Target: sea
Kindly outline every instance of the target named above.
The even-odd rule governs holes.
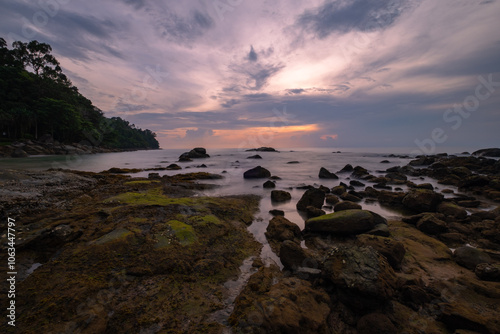
[[[321,148],[289,148],[279,150],[279,152],[249,152],[243,149],[206,149],[211,158],[196,159],[191,162],[178,162],[178,157],[187,149],[165,149],[83,155],[53,156],[32,156],[27,158],[9,159],[0,159],[0,169],[44,170],[54,168],[96,172],[104,171],[113,167],[142,169],[164,167],[174,163],[182,167],[182,170],[164,171],[147,171],[131,174],[131,177],[147,177],[150,172],[158,172],[160,176],[194,172],[205,172],[223,175],[224,179],[199,181],[217,185],[213,189],[201,191],[195,196],[220,196],[244,194],[255,194],[261,196],[260,208],[249,230],[263,246],[261,257],[267,263],[281,263],[276,255],[271,251],[264,233],[272,216],[269,211],[273,209],[284,210],[286,218],[304,228],[306,216],[296,210],[296,204],[305,191],[301,186],[311,185],[316,186],[322,185],[331,188],[343,182],[349,185],[350,173],[336,173],[347,164],[364,167],[374,176],[383,176],[390,167],[407,165],[415,157],[414,148],[363,148],[343,149]],[[272,189],[263,188],[264,179],[243,179],[243,172],[260,165],[269,170],[273,176],[278,176],[275,189],[287,190],[292,196],[291,201],[278,204],[271,202],[270,195]],[[363,200],[360,204],[363,208],[377,213],[388,219],[399,219],[403,213],[393,208],[381,206],[376,202]],[[436,180],[425,177],[409,177],[415,184],[432,183],[437,191],[447,188],[459,193],[458,189],[451,186],[444,186],[437,184]],[[318,175],[321,166],[338,175],[339,180],[320,179]],[[440,152],[462,156],[465,149],[451,148]],[[263,159],[248,159],[257,153]],[[403,192],[407,190],[405,185],[399,186]],[[332,209],[324,208],[327,214]],[[374,185],[363,181],[367,186]],[[364,190],[363,186],[356,190]]]

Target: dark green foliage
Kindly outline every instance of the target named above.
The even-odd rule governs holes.
[[[2,140],[35,139],[45,134],[51,134],[55,140],[64,143],[71,143],[84,141],[95,146],[102,146],[112,148],[159,148],[155,133],[149,130],[143,130],[118,117],[108,118],[104,117],[102,111],[92,105],[91,101],[81,95],[62,72],[58,61],[50,53],[52,49],[48,44],[32,41],[28,43],[14,42],[12,51],[8,49],[6,41],[0,37],[0,136]]]

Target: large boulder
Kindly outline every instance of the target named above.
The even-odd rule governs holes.
[[[326,169],[327,168],[321,167],[318,177],[324,179],[338,179],[338,176],[331,172]]]
[[[211,157],[206,153],[206,149],[205,148],[197,147],[188,152],[183,153],[179,158],[179,161],[190,161],[190,159],[207,158]]]
[[[280,260],[284,267],[288,269],[296,269],[300,267],[304,267],[314,262],[309,254],[306,249],[302,248],[299,243],[290,240],[286,240],[280,245],[279,254]]]
[[[476,266],[483,263],[490,263],[491,259],[489,255],[475,248],[467,246],[462,246],[464,247],[457,248],[454,252],[453,256],[455,261],[460,265],[471,270],[475,270]]]
[[[347,246],[341,246],[331,250],[328,257],[323,264],[323,274],[326,279],[330,281],[338,288],[339,296],[343,302],[357,309],[368,309],[380,307],[380,302],[384,302],[390,299],[393,295],[397,280],[393,270],[385,258],[372,247]]]
[[[343,210],[345,211],[340,211],[314,218],[308,219],[305,224],[306,231],[318,233],[328,233],[346,235],[360,234],[369,231],[379,224],[387,224],[387,221],[379,215],[370,211],[364,210]]]
[[[301,236],[301,231],[298,225],[281,216],[277,216],[272,218],[267,227],[265,234],[268,239],[277,241],[281,242],[287,240],[299,240]]]
[[[500,148],[491,148],[487,149],[481,149],[472,153],[474,155],[480,156],[495,157],[500,157]]]
[[[243,175],[245,179],[264,178],[269,178],[271,175],[271,173],[266,169],[260,166],[258,166],[256,167],[245,172],[244,171],[244,175]]]
[[[317,188],[307,189],[306,191],[302,196],[300,200],[296,203],[296,208],[301,211],[306,211],[308,206],[312,206],[316,208],[321,209],[324,203],[325,196],[325,192]]]
[[[443,201],[444,197],[443,195],[430,190],[424,189],[411,189],[405,196],[402,201],[402,204],[407,208],[413,211],[420,212],[432,212],[436,211],[437,206]]]

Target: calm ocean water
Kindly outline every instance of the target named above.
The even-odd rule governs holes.
[[[171,175],[190,172],[207,172],[220,174],[225,170],[224,179],[204,181],[208,183],[217,184],[218,188],[202,192],[198,196],[217,196],[241,194],[256,194],[262,197],[257,218],[249,229],[264,246],[262,253],[262,259],[270,258],[278,263],[276,256],[269,248],[264,233],[269,221],[272,217],[268,212],[272,209],[284,210],[286,218],[303,228],[306,217],[297,212],[295,205],[305,190],[295,188],[302,185],[322,185],[332,188],[341,182],[350,183],[350,173],[338,174],[339,180],[318,179],[319,168],[324,167],[335,173],[348,164],[365,167],[373,175],[384,175],[387,168],[407,165],[412,158],[388,157],[392,154],[401,155],[409,154],[413,149],[345,149],[341,150],[317,148],[311,149],[281,149],[279,153],[273,152],[247,152],[236,149],[206,149],[212,157],[205,159],[197,159],[192,162],[182,163],[177,162],[179,155],[187,150],[171,149],[72,156],[37,156],[21,159],[0,159],[0,168],[44,170],[50,168],[58,168],[99,172],[113,167],[126,168],[144,168],[165,167],[172,163],[180,165],[183,169],[176,171],[159,171],[160,175]],[[276,181],[276,189],[282,189],[290,192],[293,200],[278,205],[271,203],[270,196],[271,190],[262,188],[262,184],[267,180],[245,180],[242,173],[259,165],[268,169],[273,176],[278,176],[282,179]],[[364,208],[378,213],[389,219],[399,217],[399,212],[377,204],[364,201],[360,203]],[[429,182],[439,189],[445,189],[433,180],[425,178],[409,178],[417,184]],[[131,175],[135,177],[147,177],[149,172],[142,172]],[[452,149],[444,152],[456,154],[465,150]],[[259,153],[262,159],[248,159],[248,157]],[[381,163],[382,160],[389,160],[389,163]],[[299,163],[287,164],[292,161],[298,161]],[[206,164],[206,168],[197,167]],[[373,185],[363,181],[368,186]],[[445,186],[456,191],[453,187]],[[364,190],[363,186],[357,190]],[[406,191],[405,186],[400,187]]]

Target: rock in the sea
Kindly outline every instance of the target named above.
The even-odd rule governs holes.
[[[318,233],[330,233],[342,235],[350,235],[363,233],[369,231],[379,224],[387,224],[387,220],[379,215],[370,211],[364,210],[347,210],[336,212],[307,220],[305,224],[306,231]]]
[[[165,168],[168,170],[179,170],[183,168],[176,164],[171,164]]]
[[[480,156],[493,157],[500,157],[500,148],[491,148],[487,149],[481,149],[472,153],[472,155]]]
[[[311,257],[307,254],[306,249],[301,248],[300,244],[296,242],[290,240],[286,240],[280,245],[279,254],[280,259],[284,267],[289,269],[306,266],[308,262],[313,262],[306,260]]]
[[[301,199],[297,202],[296,207],[298,210],[302,211],[306,211],[308,206],[312,206],[321,209],[323,205],[325,197],[325,193],[322,190],[315,188],[311,189],[309,189],[302,195]]]
[[[393,270],[384,257],[371,247],[347,246],[341,246],[331,250],[328,257],[323,265],[323,271],[324,277],[332,282],[340,291],[339,296],[343,302],[358,310],[374,309],[380,307],[380,303],[389,300],[394,294],[394,288],[396,285],[396,277]]]
[[[356,203],[349,201],[342,201],[334,206],[334,211],[336,212],[340,211],[357,209],[360,210],[362,209],[362,206]]]
[[[271,175],[271,173],[266,169],[260,166],[258,166],[245,172],[244,173],[244,177],[245,179],[262,178],[269,178]]]
[[[261,159],[263,158],[259,155],[255,155],[247,157],[247,159]]]
[[[207,158],[211,157],[206,153],[206,149],[205,148],[197,147],[188,152],[183,153],[179,158],[179,161],[190,161],[190,159]]]
[[[334,205],[338,203],[340,201],[338,197],[332,194],[327,194],[325,197],[325,202],[328,204]]]
[[[352,180],[348,183],[351,185],[355,187],[364,187],[365,185],[365,184],[357,180]]]
[[[458,248],[454,251],[453,256],[455,261],[460,265],[471,270],[475,270],[476,266],[483,263],[491,263],[491,259],[489,255],[475,248],[467,246],[462,247]]]
[[[263,152],[278,152],[277,150],[271,147],[259,147],[261,148],[257,148],[245,150],[248,152],[254,151]]]
[[[404,258],[406,251],[404,247],[403,243],[389,238],[378,236],[362,234],[357,237],[358,241],[361,246],[371,246],[377,251],[385,257],[392,268],[397,270],[401,268],[401,264]]]
[[[424,189],[411,189],[405,196],[402,201],[402,204],[407,208],[413,211],[420,212],[432,212],[436,211],[437,206],[443,201],[444,197],[443,195],[430,190]]]
[[[326,214],[327,213],[323,210],[312,206],[308,206],[306,209],[306,214],[308,218],[312,218],[321,216]]]
[[[345,192],[341,194],[340,195],[339,197],[345,201],[356,202],[360,202],[362,199],[359,197],[355,195],[354,195],[350,192]]]
[[[285,216],[285,212],[283,210],[273,209],[269,211],[270,214],[274,216]]]
[[[161,179],[161,175],[160,177],[159,173],[149,173],[148,175],[148,179]]]
[[[340,171],[337,172],[339,173],[352,172],[353,170],[353,166],[350,164],[345,165]]]
[[[483,263],[477,265],[474,271],[478,278],[482,279],[480,280],[491,281],[500,282],[500,265],[498,264],[493,264]]]
[[[268,180],[269,181],[267,181],[263,184],[263,188],[267,188],[267,189],[271,188],[275,188],[276,186],[277,185],[273,182]]]
[[[338,176],[333,173],[332,173],[325,168],[323,167],[321,167],[318,177],[324,179],[338,179]]]
[[[291,200],[291,195],[289,192],[281,190],[272,190],[271,193],[271,200],[274,202],[285,202]]]
[[[281,242],[287,240],[299,240],[301,236],[301,231],[299,226],[282,216],[277,216],[272,218],[267,227],[265,234],[268,239],[270,239]]]

